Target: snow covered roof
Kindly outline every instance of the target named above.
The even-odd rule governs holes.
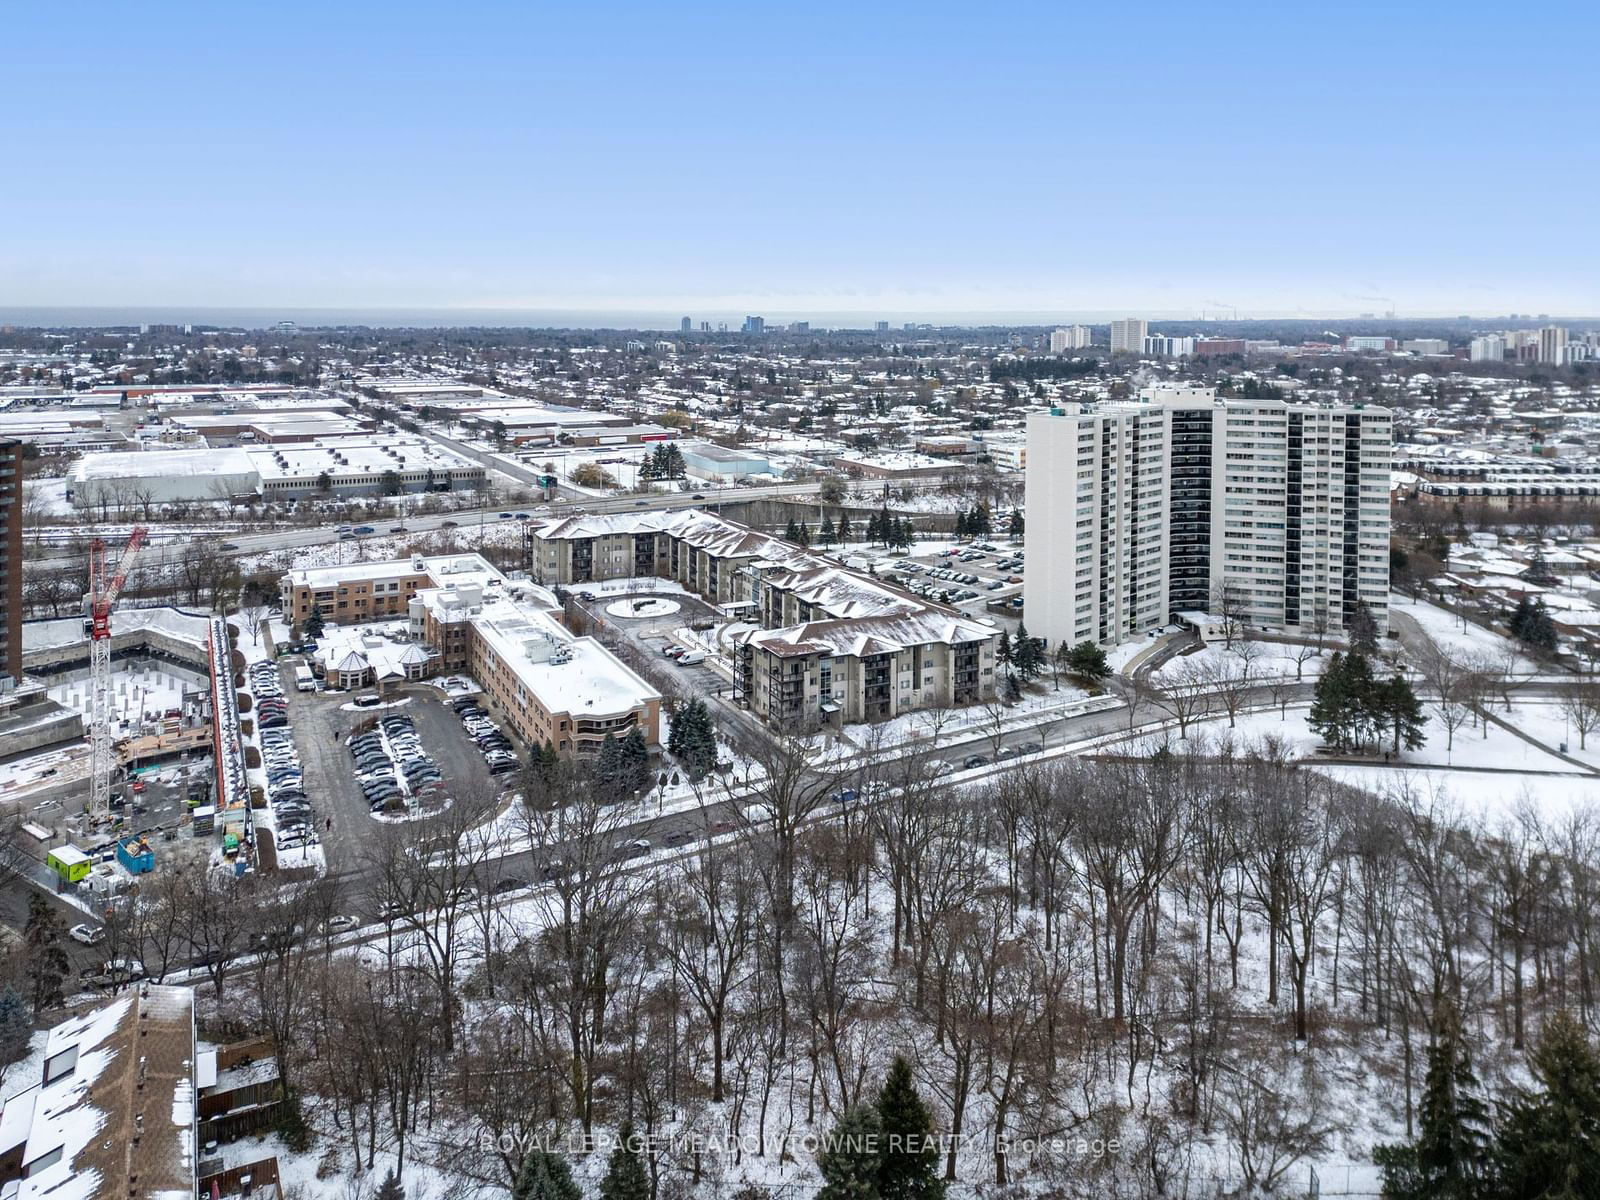
[[[151,608],[119,608],[112,613],[111,622],[113,637],[144,631],[159,633],[203,647],[208,640],[209,618],[168,607]],[[68,647],[87,640],[84,633],[84,621],[80,616],[22,622],[23,653]]]
[[[660,694],[591,637],[575,638],[548,613],[528,604],[502,598],[486,600],[481,612],[471,617],[473,628],[547,712],[589,717],[621,716],[649,702],[660,699]],[[552,656],[543,652],[558,642],[565,653]]]
[[[352,650],[339,660],[334,669],[342,673],[360,673],[368,670],[370,665],[366,657],[356,651]]]
[[[355,582],[388,581],[425,574],[437,584],[447,578],[480,577],[479,582],[503,578],[500,572],[481,555],[475,553],[412,558],[325,566],[295,568],[286,573],[285,578],[290,586],[319,590]]]
[[[932,609],[873,617],[812,622],[777,630],[753,630],[737,636],[737,642],[757,646],[781,657],[825,653],[834,656],[862,657],[893,652],[914,646],[938,643],[949,645],[986,641],[996,637],[996,630],[971,619]]]
[[[196,1182],[195,1107],[195,1039],[192,989],[182,987],[147,985],[53,1027],[46,1039],[44,1081],[36,1097],[23,1162],[35,1165],[21,1182],[17,1200],[84,1200],[109,1195],[166,1200],[193,1196]]]
[[[139,478],[204,477],[209,476],[256,478],[256,469],[247,452],[236,449],[151,449],[138,451],[111,451],[86,454],[73,466],[71,477],[74,482]]]

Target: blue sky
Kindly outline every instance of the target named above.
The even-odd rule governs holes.
[[[12,5],[7,14],[7,185],[0,189],[0,295],[10,305],[254,305],[806,312],[1159,311],[1482,313],[1600,313],[1598,5],[1065,5],[280,3]]]

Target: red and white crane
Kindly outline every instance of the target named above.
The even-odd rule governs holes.
[[[110,663],[111,635],[110,617],[119,595],[148,535],[146,527],[136,525],[113,569],[108,563],[106,542],[98,536],[91,541],[89,551],[89,592],[85,599],[91,646],[90,698],[91,702],[91,773],[92,795],[89,813],[91,822],[101,822],[109,818],[114,732],[113,725]]]

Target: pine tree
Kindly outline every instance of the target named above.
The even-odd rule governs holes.
[[[1377,652],[1378,634],[1376,622],[1370,607],[1364,599],[1358,599],[1347,629],[1351,649],[1366,655],[1372,655]]]
[[[26,1002],[23,997],[9,982],[0,991],[0,1074],[4,1074],[3,1069],[22,1058],[28,1052],[32,1031],[32,1023]]]
[[[37,892],[29,892],[28,913],[24,929],[24,942],[27,954],[25,974],[30,984],[32,1009],[35,1013],[64,1004],[63,985],[70,971],[70,961],[61,943],[64,934],[63,923],[45,898]]]
[[[1025,533],[1025,519],[1022,510],[1014,509],[1010,516],[1008,529],[1009,537],[1014,540],[1021,539]]]
[[[841,510],[838,523],[838,541],[843,544],[852,540],[853,532],[849,518],[847,513]]]
[[[833,546],[838,540],[837,531],[830,517],[825,516],[819,528],[818,537],[819,543],[824,546]]]
[[[784,540],[793,543],[798,543],[800,539],[799,529],[794,519],[790,518],[787,523],[784,535]]]
[[[316,640],[320,638],[324,631],[324,618],[319,608],[313,607],[302,623],[302,632],[305,639]]]
[[[998,642],[996,652],[996,658],[999,663],[1008,667],[1012,664],[1014,656],[1013,644],[1008,630],[1002,629]]]
[[[619,743],[619,772],[626,792],[641,791],[648,789],[651,776],[648,746],[641,730],[636,727]]]
[[[880,1116],[875,1106],[863,1103],[847,1110],[819,1153],[818,1163],[824,1184],[817,1194],[817,1200],[879,1200],[878,1175],[882,1129]]]
[[[397,1177],[393,1169],[390,1169],[375,1194],[375,1200],[405,1200],[405,1191],[401,1182]]]
[[[894,527],[894,519],[885,503],[877,515],[877,536],[869,540],[881,541],[887,547],[893,535]]]
[[[1044,663],[1043,653],[1038,641],[1027,633],[1025,622],[1019,622],[1018,630],[1012,644],[1012,659],[1016,669],[1025,682],[1031,682],[1042,671]]]
[[[877,1102],[882,1131],[877,1178],[878,1193],[883,1200],[942,1200],[946,1187],[939,1175],[937,1147],[933,1138],[931,1114],[915,1088],[909,1063],[898,1055],[891,1065]]]
[[[615,801],[621,798],[622,778],[620,767],[620,746],[613,734],[608,732],[601,743],[593,768],[593,773],[602,796],[609,801]]]
[[[1548,1197],[1575,1200],[1600,1198],[1600,1063],[1579,1022],[1569,1014],[1560,1010],[1547,1022],[1540,1043],[1531,1056],[1530,1069],[1540,1090],[1521,1095],[1512,1103],[1500,1130],[1495,1152],[1501,1195],[1518,1198]]]
[[[637,1147],[637,1141],[631,1122],[624,1121],[618,1132],[618,1140],[608,1160],[607,1170],[600,1184],[600,1200],[650,1200],[650,1181]]]
[[[803,519],[798,526],[796,539],[801,546],[805,547],[809,547],[812,541],[810,532],[806,522]]]
[[[1089,681],[1098,681],[1110,674],[1109,663],[1104,649],[1093,641],[1085,639],[1070,648],[1066,659],[1069,670],[1076,675]]]
[[[966,538],[970,532],[970,526],[968,513],[964,510],[957,512],[954,531],[957,539]]]
[[[672,751],[682,764],[692,779],[697,780],[705,777],[715,766],[717,759],[717,743],[715,729],[704,701],[696,699],[683,706],[674,722],[674,734],[678,739],[678,748]]]
[[[573,1179],[567,1163],[560,1156],[536,1146],[528,1152],[521,1163],[516,1181],[512,1189],[512,1200],[582,1200],[582,1192]]]
[[[1492,1144],[1488,1108],[1477,1094],[1478,1086],[1454,1011],[1446,1002],[1436,1017],[1433,1042],[1428,1051],[1428,1067],[1421,1105],[1419,1134],[1415,1143],[1380,1146],[1374,1150],[1374,1160],[1383,1170],[1383,1195],[1389,1200],[1474,1200],[1487,1194],[1485,1182],[1490,1173]]]
[[[1402,747],[1412,750],[1419,749],[1425,742],[1426,720],[1422,703],[1416,695],[1410,683],[1397,673],[1391,679],[1380,685],[1379,705],[1392,731],[1392,749],[1397,755]]]
[[[1557,644],[1557,634],[1543,601],[1533,599],[1525,595],[1521,599],[1508,624],[1511,633],[1520,641],[1534,650],[1546,653],[1554,652]]]

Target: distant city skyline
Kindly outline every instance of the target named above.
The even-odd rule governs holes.
[[[746,313],[827,323],[831,313],[902,321],[1027,312],[1042,322],[1211,310],[1304,315],[1600,312],[1600,249],[1590,228],[1599,169],[1580,129],[1600,97],[1590,55],[1600,23],[1594,6],[1559,3],[1539,13],[1552,38],[1507,37],[1503,10],[1482,4],[1317,10],[1281,5],[1144,5],[1135,21],[1114,6],[842,6],[504,5],[332,7],[285,0],[266,17],[219,30],[214,6],[106,7],[87,22],[68,6],[21,5],[8,18],[11,92],[24,107],[8,130],[7,161],[24,166],[0,205],[10,236],[0,251],[0,294],[8,305],[625,312],[738,323]]]

